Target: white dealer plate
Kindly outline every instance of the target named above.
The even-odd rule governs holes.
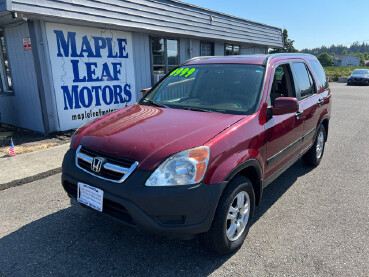
[[[78,181],[77,200],[77,201],[90,207],[101,212],[102,212],[103,206],[103,194],[104,194],[103,190],[99,189],[83,183],[79,182]]]

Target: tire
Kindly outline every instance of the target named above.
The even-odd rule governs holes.
[[[324,126],[320,125],[318,129],[318,130],[314,143],[307,153],[302,156],[302,160],[308,165],[313,166],[318,166],[320,163],[324,154],[326,137],[326,131]],[[317,146],[320,145],[319,147]]]
[[[220,199],[211,227],[209,231],[200,235],[200,240],[205,246],[219,254],[224,255],[232,253],[238,250],[242,245],[247,235],[250,228],[255,207],[255,196],[252,184],[250,180],[243,176],[236,176],[227,186]],[[243,197],[244,203],[243,208],[239,209],[238,204],[242,202]],[[231,205],[234,209],[231,212]],[[227,236],[227,230],[229,231]]]

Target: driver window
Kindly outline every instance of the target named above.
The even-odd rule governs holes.
[[[268,102],[273,106],[275,99],[279,97],[296,97],[293,87],[291,71],[289,67],[289,64],[282,64],[284,65],[280,65],[275,69],[274,76],[269,100]]]

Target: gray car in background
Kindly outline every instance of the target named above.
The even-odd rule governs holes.
[[[369,69],[355,69],[348,78],[347,85],[369,85]]]

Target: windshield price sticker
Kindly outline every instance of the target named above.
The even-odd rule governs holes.
[[[173,76],[188,77],[194,73],[196,69],[194,68],[179,68],[177,69],[172,72],[171,72],[170,76]]]

